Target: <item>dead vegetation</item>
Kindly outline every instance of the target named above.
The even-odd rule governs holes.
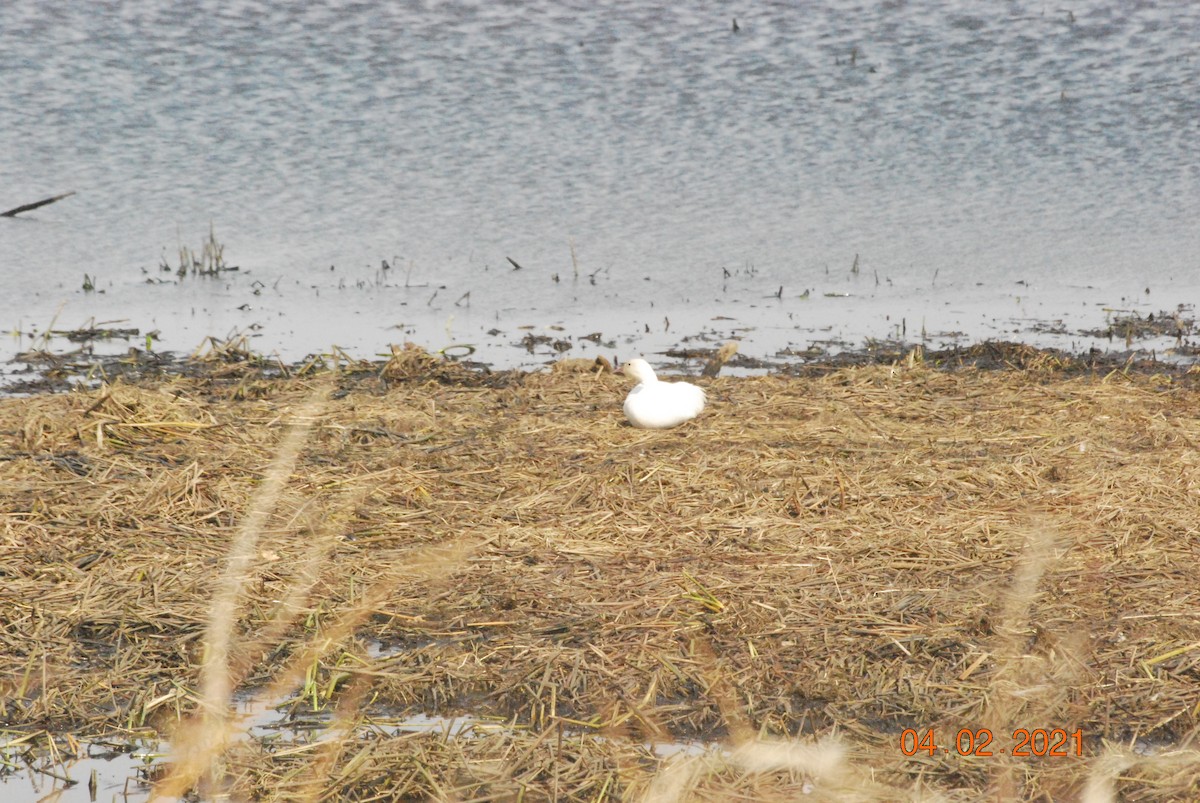
[[[1107,327],[1098,329],[1084,330],[1081,334],[1110,340],[1123,339],[1128,345],[1134,341],[1160,337],[1169,337],[1177,339],[1182,344],[1185,339],[1190,339],[1195,333],[1195,321],[1194,312],[1190,306],[1181,304],[1175,310],[1149,314],[1144,317],[1135,311],[1115,310],[1109,311],[1109,321]]]
[[[229,791],[236,799],[434,799],[823,800],[1194,799],[1200,792],[1200,758],[1193,739],[1200,708],[1200,446],[1200,397],[1187,376],[1065,372],[1050,358],[1019,369],[939,371],[922,362],[845,368],[819,376],[703,379],[711,406],[697,421],[670,432],[630,429],[619,410],[625,384],[607,373],[480,374],[412,349],[397,350],[384,372],[303,370],[272,377],[237,376],[232,361],[210,374],[61,395],[0,400],[0,646],[0,717],[5,742],[34,745],[160,734],[176,749],[161,791]],[[320,714],[324,739],[248,739],[228,706],[233,693]],[[1080,731],[1082,756],[1013,757],[1014,730]],[[395,733],[381,723],[416,714],[470,715],[469,734]],[[956,733],[991,730],[993,756],[957,754]],[[691,740],[720,748],[659,758],[647,745]],[[904,731],[933,732],[938,751],[901,752]]]

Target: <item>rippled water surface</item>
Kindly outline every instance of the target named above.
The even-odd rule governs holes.
[[[74,197],[0,223],[1,321],[6,357],[34,343],[29,334],[103,321],[160,334],[155,348],[189,352],[207,335],[251,334],[256,349],[295,358],[336,345],[366,356],[409,338],[432,348],[467,342],[498,364],[537,364],[548,357],[513,346],[528,332],[551,334],[569,354],[653,352],[698,332],[745,337],[743,351],[762,356],[819,342],[853,347],[872,337],[956,343],[997,336],[1078,347],[1119,308],[1148,314],[1195,302],[1200,286],[1200,5],[1189,2],[1098,2],[1062,8],[1024,2],[753,4],[730,12],[691,2],[654,9],[639,3],[340,2],[319,6],[155,0],[66,4],[10,3],[0,5],[0,208],[74,190]],[[212,278],[175,276],[181,245],[198,251],[211,226],[235,272]],[[1050,321],[1057,334],[1031,333],[1031,320]]]

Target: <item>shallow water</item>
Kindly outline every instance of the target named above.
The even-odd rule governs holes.
[[[53,775],[31,769],[0,777],[0,796],[10,803],[34,803],[38,801],[54,801],[58,803],[91,803],[113,801],[132,803],[149,800],[150,788],[144,781],[144,771],[154,763],[154,757],[141,746],[130,744],[117,746],[99,745],[82,745],[84,755],[52,764],[43,760],[35,762],[37,766],[47,768]],[[95,795],[89,786],[94,773],[95,779]]]
[[[122,803],[141,803],[150,799],[149,773],[162,770],[172,751],[170,742],[141,739],[120,743],[81,744],[78,755],[69,755],[64,746],[60,750],[60,761],[53,761],[42,751],[33,764],[49,773],[30,768],[0,777],[0,798],[11,803],[34,803],[41,800],[70,801],[118,801]],[[273,745],[316,742],[342,735],[327,711],[313,712],[299,699],[278,703],[249,692],[237,695],[231,711],[236,739],[251,739]],[[377,712],[356,727],[356,733],[377,735],[432,734],[447,739],[471,739],[480,732],[511,729],[512,724],[504,720],[466,715],[455,716]],[[698,755],[721,748],[719,744],[699,741],[645,743],[645,749],[663,759],[678,755]],[[19,756],[29,747],[23,742],[11,748],[0,742],[0,758],[18,765],[23,763]],[[396,654],[399,648],[376,641],[369,645],[366,655],[377,660]],[[96,792],[93,797],[88,781],[95,774]]]
[[[73,757],[51,765],[44,761],[37,763],[55,773],[51,775],[31,770],[0,777],[0,796],[11,803],[33,803],[44,800],[87,803],[112,800],[121,803],[139,803],[150,799],[150,786],[145,782],[147,770],[161,767],[171,750],[166,742],[150,745],[140,742],[117,746],[124,752],[114,751],[112,745],[84,745],[82,757]],[[334,735],[328,715],[318,714],[297,719],[272,707],[253,702],[239,706],[244,737],[271,742],[299,740],[304,742],[319,741]],[[373,719],[368,727],[373,733],[390,735],[431,733],[447,739],[470,738],[477,730],[504,728],[506,723],[467,716],[448,717],[418,714],[404,717]],[[721,749],[718,744],[696,741],[646,743],[645,748],[661,759],[678,755],[694,756]],[[92,795],[89,782],[94,772],[96,780],[96,795]]]
[[[293,359],[338,345],[365,356],[408,338],[435,349],[454,343],[474,344],[480,358],[502,365],[538,365],[557,351],[514,347],[528,330],[559,335],[572,355],[653,353],[694,334],[744,337],[743,351],[760,357],[825,341],[854,348],[868,338],[898,337],[935,346],[996,336],[1079,349],[1095,344],[1078,331],[1103,326],[1111,308],[1157,313],[1200,298],[1200,159],[1195,144],[1200,62],[1200,6],[1189,2],[1093,2],[1063,10],[1021,1],[983,8],[964,2],[763,4],[737,20],[696,2],[651,9],[636,3],[336,3],[310,8],[165,0],[134,4],[112,1],[85,5],[5,4],[0,10],[2,208],[73,189],[77,195],[14,219],[0,219],[1,318],[4,358],[35,343],[30,334],[112,320],[142,332],[119,350],[157,331],[156,349],[189,352],[207,335],[249,334],[256,349]],[[180,245],[198,251],[211,224],[236,272],[213,279],[174,277]],[[1031,331],[1030,319],[1062,323],[1059,334]],[[579,339],[597,331],[610,348]]]

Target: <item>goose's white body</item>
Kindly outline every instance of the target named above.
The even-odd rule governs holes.
[[[702,388],[686,382],[664,382],[659,380],[650,365],[643,359],[631,359],[623,366],[620,372],[635,379],[638,383],[628,394],[623,407],[626,417],[634,427],[654,429],[670,428],[683,423],[697,416],[704,409],[706,398]]]

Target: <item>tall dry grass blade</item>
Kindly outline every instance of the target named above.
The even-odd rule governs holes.
[[[1045,685],[1045,658],[1027,663],[1026,646],[1031,630],[1031,616],[1039,597],[1039,585],[1061,557],[1059,550],[1063,538],[1048,520],[1038,522],[1024,534],[1024,544],[1018,556],[1010,585],[1000,596],[1000,613],[995,627],[996,641],[992,651],[997,663],[984,723],[992,734],[1004,740],[1016,728],[1021,727],[1021,712],[1031,710],[1036,699],[1051,694],[1054,690]],[[1020,796],[1016,759],[1001,752],[989,766],[991,794],[998,799],[1014,799]]]
[[[1105,752],[1091,761],[1087,780],[1080,797],[1080,803],[1115,803],[1120,799],[1115,787],[1115,781],[1123,772],[1137,762],[1124,751],[1115,750],[1108,748]]]
[[[737,352],[740,345],[740,341],[732,340],[723,344],[708,360],[702,370],[702,376],[708,378],[715,378],[720,372],[722,368]]]
[[[316,419],[325,405],[329,392],[328,386],[322,386],[295,415],[294,421],[281,442],[246,515],[236,533],[215,591],[205,635],[201,682],[200,709],[198,714],[175,735],[170,774],[155,788],[154,796],[177,797],[193,787],[207,773],[212,773],[214,760],[225,748],[230,732],[228,719],[233,687],[229,659],[233,632],[238,616],[239,600],[256,556],[259,539],[278,503]],[[217,777],[208,779],[215,789],[219,786]]]
[[[666,762],[652,777],[648,786],[640,799],[641,803],[678,803],[687,799],[694,789],[710,763],[702,756],[691,756],[681,753]]]
[[[1195,799],[1197,769],[1200,765],[1200,751],[1193,749],[1172,749],[1150,754],[1139,754],[1127,748],[1108,745],[1101,754],[1091,761],[1085,785],[1080,796],[1081,803],[1114,803],[1125,798],[1118,787],[1119,782],[1128,782],[1133,775],[1148,779],[1161,788],[1189,790],[1185,797],[1172,796],[1168,799]]]

